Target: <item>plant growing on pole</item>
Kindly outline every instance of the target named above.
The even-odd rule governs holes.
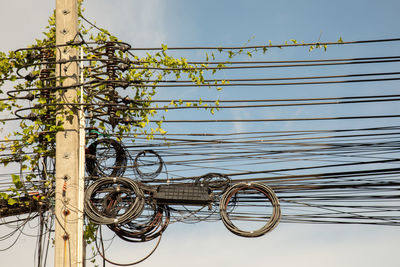
[[[60,62],[55,58],[56,50],[65,48],[55,45],[55,15],[50,16],[43,39],[38,39],[31,46],[6,53],[0,53],[0,91],[3,96],[0,102],[0,110],[7,118],[2,120],[3,124],[13,122],[13,131],[9,132],[0,148],[2,152],[0,163],[6,166],[12,163],[20,165],[20,171],[28,171],[23,175],[12,174],[13,184],[8,191],[0,193],[0,197],[8,201],[10,205],[15,204],[30,191],[46,191],[41,195],[42,201],[53,187],[54,174],[55,134],[64,128],[59,115],[63,105],[72,105],[57,96],[57,92],[68,89],[62,85],[64,77],[56,77],[55,70],[60,64],[81,62],[85,64],[82,69],[83,81],[76,77],[76,86],[82,87],[83,103],[73,103],[74,108],[84,107],[87,128],[90,134],[107,134],[112,133],[119,138],[127,134],[134,135],[138,133],[145,134],[150,140],[154,133],[166,134],[162,127],[163,117],[158,117],[157,110],[150,105],[159,82],[172,75],[177,79],[187,76],[194,84],[207,84],[204,79],[204,71],[195,65],[190,65],[185,58],[175,58],[167,54],[167,47],[163,45],[160,51],[140,57],[130,51],[130,45],[120,41],[106,30],[97,27],[86,20],[83,16],[82,0],[80,1],[79,14],[81,19],[79,34],[67,45],[81,48],[83,55],[68,62]],[[178,101],[173,101],[163,108],[185,104]],[[148,127],[151,119],[156,119],[156,127]],[[5,84],[8,88],[11,84],[14,89],[4,89]]]
[[[50,18],[44,38],[36,41],[33,45],[7,53],[0,53],[0,86],[14,84],[12,89],[0,91],[4,96],[0,101],[0,111],[8,116],[2,123],[14,121],[15,130],[8,134],[5,141],[0,148],[3,153],[0,160],[3,165],[14,164],[20,168],[20,174],[12,174],[12,183],[7,192],[1,192],[0,197],[10,205],[20,205],[28,207],[39,202],[42,209],[49,209],[53,206],[55,173],[54,167],[55,155],[55,141],[56,133],[63,130],[64,119],[72,119],[74,111],[83,108],[85,114],[88,136],[113,135],[119,140],[128,135],[145,134],[149,140],[156,133],[165,134],[162,124],[164,117],[158,113],[158,107],[152,106],[152,99],[160,82],[168,78],[178,79],[187,79],[196,85],[214,87],[218,90],[230,81],[212,81],[205,78],[226,65],[221,63],[211,68],[207,63],[216,59],[212,52],[202,64],[190,64],[186,58],[176,58],[169,55],[167,46],[162,45],[160,50],[140,56],[133,53],[130,45],[121,41],[106,30],[97,27],[85,19],[82,13],[81,0],[79,10],[81,22],[79,33],[65,45],[56,45],[55,14]],[[69,64],[81,64],[81,77],[73,77],[76,82],[71,86],[64,86],[63,81],[68,77],[57,77],[56,69]],[[245,51],[241,48],[217,49],[218,53],[225,53],[227,65],[232,57],[243,53],[252,58],[253,53],[267,51],[268,46]],[[185,103],[177,98],[160,109],[175,108],[179,106],[208,108],[212,114],[218,107],[218,100],[212,108],[201,101]],[[56,58],[57,50],[67,49],[70,47],[78,48],[82,54],[78,57],[62,60]],[[76,101],[71,103],[61,97],[62,92],[72,87],[78,88]],[[88,224],[86,234],[87,240],[94,239],[95,226]],[[310,46],[311,50],[322,45]],[[65,105],[70,107],[66,112]],[[293,44],[298,43],[292,39]]]

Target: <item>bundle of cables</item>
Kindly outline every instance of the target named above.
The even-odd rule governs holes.
[[[97,177],[99,176],[118,177],[122,176],[125,172],[127,164],[127,153],[121,143],[113,139],[105,138],[97,140],[91,144],[88,148],[86,152],[86,169],[89,175]]]
[[[259,237],[274,229],[279,222],[281,214],[279,201],[273,190],[267,185],[259,183],[237,183],[226,190],[221,197],[220,206],[220,213],[222,221],[229,231],[239,236],[246,237]],[[258,218],[264,225],[257,229],[253,230],[244,230],[240,229],[235,225],[233,224],[232,220],[236,220],[245,219],[249,216],[253,216],[252,213],[251,203],[260,203],[260,199],[264,196],[269,200],[269,204],[272,205],[272,213],[270,217],[267,216]],[[240,204],[241,208],[240,212],[235,211]],[[267,208],[267,204],[266,206],[263,208]]]
[[[108,177],[104,177],[99,179],[87,187],[85,195],[85,213],[92,221],[98,224],[113,224],[124,223],[133,220],[141,214],[144,208],[145,201],[143,192],[137,183],[132,180],[127,178],[117,177],[110,178]]]
[[[170,211],[168,206],[162,205],[157,205],[153,203],[147,203],[144,211],[141,216],[130,222],[115,224],[111,224],[107,226],[118,235],[122,239],[126,241],[133,242],[142,242],[149,241],[161,236],[167,227],[170,221]],[[151,214],[144,215],[145,211],[149,212]]]
[[[146,182],[152,181],[155,178],[160,174],[164,165],[164,162],[159,154],[153,150],[143,150],[137,154],[134,160],[134,172],[135,174],[141,181]],[[150,170],[145,171],[146,168],[149,168]]]

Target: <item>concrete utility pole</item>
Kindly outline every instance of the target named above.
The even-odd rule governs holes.
[[[67,112],[67,114],[63,113],[64,131],[58,132],[56,139],[56,188],[55,199],[56,197],[55,210],[56,221],[55,228],[55,267],[83,266],[83,215],[84,171],[83,166],[84,154],[84,126],[82,125],[83,115],[78,106],[63,105],[60,111]],[[72,62],[64,63],[63,60],[79,59],[77,49],[67,46],[61,46],[75,39],[78,31],[78,7],[77,0],[56,0],[56,42],[57,46],[56,53],[56,59],[59,63],[56,67],[56,74],[58,78],[63,77],[66,79],[61,83],[63,87],[79,84],[79,69],[78,62]],[[72,87],[58,94],[59,101],[66,103],[75,103],[79,101],[78,94],[79,87]],[[61,82],[59,79],[59,86]]]

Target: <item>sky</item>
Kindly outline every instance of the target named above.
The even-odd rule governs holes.
[[[345,41],[394,38],[400,37],[399,16],[400,2],[395,0],[346,0],[263,1],[259,0],[205,0],[201,1],[183,0],[118,0],[114,1],[98,0],[85,0],[85,17],[110,31],[120,39],[136,47],[159,47],[161,43],[172,46],[221,45],[243,45],[251,38],[251,44],[281,43],[291,39],[308,42],[337,41],[340,37]],[[177,223],[170,226],[165,233],[158,249],[149,259],[138,266],[151,266],[228,266],[237,267],[247,265],[296,266],[303,267],[398,266],[398,243],[400,232],[398,227],[354,225],[320,225],[281,223],[277,228],[263,237],[252,239],[238,237],[229,232],[221,222],[188,224]],[[24,47],[32,42],[35,38],[39,38],[55,5],[55,1],[44,0],[38,1],[27,0],[13,1],[1,0],[0,21],[2,25],[0,51],[6,51]],[[394,55],[400,51],[398,43],[388,45],[356,46],[343,50],[338,47],[328,48],[327,52],[319,51],[309,53],[307,49],[285,49],[274,51],[264,57],[270,60],[287,60],[293,58],[331,58]],[[3,263],[11,263],[15,266],[33,266],[35,238],[22,235],[14,247],[0,253]],[[141,244],[114,241],[110,248],[109,257],[122,263],[139,259],[144,253]],[[294,90],[286,88],[271,89],[268,94],[256,88],[252,94],[262,97],[276,97],[282,94],[287,97],[304,96],[301,90]],[[342,96],[348,94],[348,87],[332,85],[312,90],[312,96]],[[221,92],[209,91],[200,93],[209,96],[218,94],[221,99],[245,97],[249,94],[238,89],[225,90]],[[317,111],[298,108],[267,115],[279,117],[298,116],[306,117]],[[388,82],[389,91],[373,83],[369,86],[355,85],[356,90],[364,90],[372,94],[376,92],[393,92],[393,88],[399,85],[395,82]],[[173,94],[188,98],[199,93],[191,89],[183,92],[173,89],[161,91],[158,97],[165,98]],[[353,114],[366,110],[347,110],[327,109],[319,111],[321,116]],[[262,118],[266,115],[232,111],[232,114],[221,113],[218,118],[233,116],[237,118]],[[372,114],[396,113],[392,104],[368,111]],[[236,124],[227,126],[229,131],[240,130],[254,130],[258,125]],[[179,126],[167,125],[169,132],[183,131]],[[220,125],[210,125],[214,131],[223,131]],[[297,126],[285,122],[286,129],[292,129]],[[274,124],[265,124],[265,128],[281,127]],[[1,240],[0,249],[10,245]],[[344,122],[340,127],[351,126],[351,122]],[[356,71],[363,72],[367,67],[360,66]],[[7,227],[1,226],[1,233],[7,233]],[[36,233],[34,222],[29,233]],[[281,74],[280,70],[268,75],[274,76]],[[318,127],[332,127],[321,123]],[[367,126],[368,122],[363,122],[360,127]],[[180,114],[175,116],[183,118],[186,114]],[[312,73],[324,73],[316,69]],[[289,71],[282,70],[283,76]],[[262,74],[254,71],[251,75]],[[344,66],[340,71],[348,70]],[[381,70],[374,66],[374,70]],[[221,73],[228,76],[232,74]]]

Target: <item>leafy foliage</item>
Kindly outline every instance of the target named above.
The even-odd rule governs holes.
[[[56,45],[55,12],[49,19],[43,39],[36,39],[35,43],[23,49],[0,54],[0,89],[7,83],[13,83],[13,90],[0,91],[1,95],[8,95],[0,101],[0,111],[17,123],[1,145],[0,163],[6,166],[11,163],[19,165],[21,171],[28,171],[24,177],[14,174],[12,178],[13,186],[8,189],[8,193],[1,193],[0,198],[7,199],[10,205],[17,201],[21,195],[26,196],[31,190],[40,191],[48,197],[54,186],[55,137],[57,132],[63,130],[65,120],[73,120],[81,106],[84,106],[87,127],[104,135],[111,133],[120,138],[127,134],[145,133],[150,140],[155,133],[167,133],[162,127],[163,116],[158,118],[155,128],[149,127],[151,118],[157,118],[159,112],[150,105],[158,83],[167,77],[188,78],[195,84],[200,85],[208,84],[204,78],[204,69],[208,65],[202,64],[202,69],[195,65],[188,64],[186,58],[175,58],[167,54],[168,49],[165,44],[160,51],[140,57],[133,54],[129,51],[130,46],[120,41],[107,31],[87,22],[83,15],[82,1],[80,1],[79,9],[80,21],[79,35],[68,43],[69,48],[82,49],[84,66],[81,70],[84,78],[82,82],[75,76],[75,87],[80,88],[71,102],[64,97],[64,90],[70,88],[63,85],[68,76],[57,76],[56,69],[73,64],[80,64],[81,59],[56,60],[56,51],[67,47]],[[181,105],[201,107],[202,103],[186,103],[178,100],[164,106],[165,109]],[[81,93],[83,93],[83,100],[78,100]],[[38,184],[38,180],[47,182]],[[2,120],[3,125],[9,120]],[[64,109],[65,105],[72,108]]]
[[[167,134],[162,125],[165,116],[159,116],[157,109],[152,106],[152,99],[160,82],[168,78],[181,79],[189,79],[194,85],[204,85],[222,90],[223,86],[229,84],[229,80],[211,81],[205,79],[206,74],[212,75],[229,64],[229,60],[238,55],[246,55],[251,59],[254,53],[265,53],[273,46],[271,40],[267,45],[250,49],[236,48],[232,49],[218,48],[215,52],[205,54],[205,64],[189,64],[187,59],[170,56],[166,45],[161,45],[161,49],[153,54],[148,53],[141,57],[131,53],[129,44],[124,43],[104,29],[99,28],[86,20],[83,16],[82,0],[79,8],[80,22],[79,34],[67,45],[71,48],[82,49],[83,60],[77,58],[66,61],[56,60],[56,51],[65,47],[56,47],[55,13],[50,17],[43,39],[36,39],[34,44],[26,48],[6,53],[0,52],[0,93],[8,96],[0,100],[0,112],[16,117],[14,130],[6,136],[4,142],[0,144],[0,163],[6,166],[11,163],[19,165],[20,171],[28,171],[24,176],[15,174],[11,176],[13,185],[5,192],[0,192],[0,199],[6,200],[11,205],[19,203],[21,196],[27,196],[32,191],[41,191],[41,200],[52,203],[55,175],[54,169],[55,153],[55,140],[57,132],[63,130],[65,120],[73,120],[79,110],[83,105],[88,129],[95,133],[105,135],[112,134],[120,138],[129,134],[133,136],[139,133],[145,134],[149,140],[156,133]],[[56,75],[56,69],[69,64],[80,64],[81,60],[85,64],[81,71],[83,75],[83,82],[76,77],[75,88],[83,88],[77,90],[73,102],[63,97],[64,90],[68,88],[63,86],[64,80],[71,77]],[[200,99],[196,102],[187,102],[177,99],[162,107],[166,110],[180,106],[203,108],[208,109],[212,115],[218,109],[219,101],[212,107]],[[212,69],[207,63],[216,60],[216,52],[227,56],[226,64],[220,63]],[[93,240],[96,226],[88,223],[84,234],[87,240]],[[309,46],[310,51],[316,48],[327,48],[326,44],[318,44]],[[5,84],[14,83],[13,90],[1,90]],[[283,46],[302,44],[294,39]],[[150,121],[156,119],[156,127],[150,127]],[[82,92],[84,99],[78,100]],[[65,110],[65,106],[73,107]],[[7,120],[2,120],[3,125]]]

